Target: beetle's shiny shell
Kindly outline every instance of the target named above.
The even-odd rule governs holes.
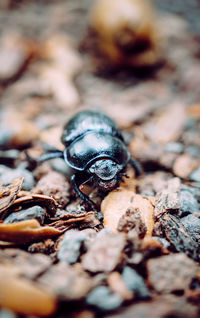
[[[99,111],[93,110],[86,110],[78,113],[74,116],[65,124],[63,132],[61,139],[62,143],[67,147],[76,139],[81,136],[82,136],[91,131],[94,132],[103,132],[111,135],[121,139],[122,140],[124,139],[119,131],[117,126],[114,121],[103,113]]]
[[[84,171],[94,162],[98,159],[110,159],[119,164],[121,170],[125,166],[130,158],[129,152],[123,141],[123,138],[116,125],[111,119],[102,112],[91,110],[87,110],[79,113],[74,116],[70,120],[65,126],[61,139],[66,148],[64,152],[64,160],[73,168],[80,171]]]
[[[66,162],[73,168],[77,170],[82,171],[86,170],[90,165],[98,159],[104,159],[106,158],[111,159],[121,166],[121,170],[125,166],[130,158],[129,152],[128,152],[126,147],[120,139],[112,136],[103,132],[90,132],[80,137],[69,145],[64,152],[64,157]]]

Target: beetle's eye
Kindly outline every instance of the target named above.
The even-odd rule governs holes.
[[[118,167],[117,163],[109,159],[105,159],[103,160],[98,160],[90,167],[89,171],[92,173],[96,174],[100,179],[105,180],[110,180],[114,178],[118,171],[119,170]]]

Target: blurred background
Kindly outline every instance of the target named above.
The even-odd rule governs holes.
[[[135,236],[129,237],[128,245],[132,239],[134,253],[129,255],[129,244],[125,262],[120,263],[124,256],[124,243],[118,246],[115,235],[106,234],[98,241],[106,244],[94,251],[94,255],[100,255],[100,263],[104,263],[104,251],[107,247],[117,251],[116,265],[120,265],[121,271],[126,264],[133,266],[144,279],[147,285],[152,284],[151,299],[143,308],[149,318],[149,307],[153,317],[199,317],[199,274],[196,270],[196,262],[199,258],[200,226],[199,201],[200,166],[200,0],[195,0],[97,0],[0,0],[0,183],[1,187],[0,204],[1,215],[0,226],[30,218],[23,210],[23,203],[19,206],[10,206],[10,196],[15,199],[19,192],[18,205],[25,195],[25,207],[37,204],[37,195],[45,195],[45,209],[50,209],[53,201],[56,215],[52,218],[47,214],[40,216],[41,230],[45,224],[67,230],[76,227],[75,235],[79,235],[79,230],[92,230],[94,235],[103,227],[93,211],[88,215],[72,193],[70,183],[66,181],[67,166],[60,158],[37,166],[29,158],[38,158],[45,150],[65,148],[60,141],[63,126],[73,113],[84,108],[96,108],[104,111],[117,122],[129,147],[132,157],[140,161],[145,171],[141,178],[134,178],[134,171],[127,182],[131,195],[136,192],[142,201],[142,211],[148,210],[145,203],[149,197],[151,231],[154,227],[154,239],[141,251]],[[12,289],[15,284],[14,295],[20,290],[21,276],[27,276],[31,285],[39,280],[38,291],[43,284],[53,295],[53,303],[45,307],[40,295],[28,304],[23,300],[27,290],[23,287],[15,303],[0,281],[0,293],[5,291],[6,298],[0,297],[0,306],[28,316],[53,314],[55,303],[60,302],[68,307],[68,301],[80,301],[81,306],[91,304],[103,311],[107,299],[109,310],[117,309],[131,300],[135,307],[135,280],[133,284],[133,294],[127,296],[111,307],[115,280],[110,280],[111,289],[105,286],[109,270],[103,268],[99,278],[99,268],[95,269],[93,275],[88,275],[88,260],[84,268],[79,262],[82,251],[85,255],[89,245],[93,246],[92,235],[88,234],[86,248],[82,248],[83,237],[74,236],[72,244],[79,244],[76,264],[65,264],[56,257],[62,237],[44,240],[39,237],[38,242],[28,233],[28,244],[21,246],[22,242],[17,245],[18,235],[12,240],[8,231],[1,246],[15,246],[11,249],[2,249],[0,279],[5,277],[5,286]],[[111,224],[122,201],[121,213],[127,212],[127,198],[115,200],[109,195],[104,199],[94,191],[91,196],[98,199],[105,217],[105,200],[111,201],[110,213]],[[160,192],[163,205],[157,204],[158,209],[164,208],[168,217],[162,225],[165,231],[165,236],[154,224],[154,203]],[[98,293],[93,303],[88,301],[87,293],[97,286],[107,290],[99,303]],[[8,259],[11,265],[14,259],[21,271],[16,284],[7,268]],[[46,263],[39,260],[35,271],[34,252],[42,252],[47,259]],[[92,311],[83,315],[80,308],[80,315],[70,317],[87,318],[96,316]],[[155,263],[146,269],[147,258],[155,258]],[[25,178],[18,184],[10,185],[14,178]],[[6,213],[14,212],[13,220],[6,220]],[[37,210],[30,216],[37,219],[42,209]],[[165,189],[169,195],[170,207],[166,205]],[[66,317],[66,312],[62,315],[56,312],[55,317]],[[132,219],[127,217],[128,230]],[[66,245],[72,246],[69,235]],[[111,263],[114,258],[105,253]],[[33,192],[36,196],[36,203],[31,196]],[[86,276],[88,285],[81,279]],[[174,251],[182,252],[180,258]],[[32,290],[27,297],[32,300]],[[54,200],[59,201],[59,209]],[[172,297],[166,301],[165,295]],[[80,216],[79,221],[73,221]],[[178,204],[175,195],[179,198]]]

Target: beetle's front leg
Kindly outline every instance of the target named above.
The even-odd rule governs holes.
[[[141,165],[138,160],[131,158],[129,161],[129,162],[135,171],[136,176],[138,176],[142,174],[143,173],[143,169]]]
[[[64,159],[63,152],[64,151],[58,150],[52,150],[54,151],[50,151],[45,153],[40,156],[38,160],[40,163],[45,161],[53,159],[58,158]]]
[[[88,199],[90,198],[80,190],[79,187],[83,182],[84,181],[88,180],[87,179],[82,173],[79,172],[74,174],[71,177],[71,183],[76,193],[80,198],[80,199],[84,202],[82,203],[86,205],[87,209],[91,210],[92,209],[97,210],[97,208],[95,204],[92,200]]]
[[[36,159],[29,155],[27,151],[25,151],[25,154],[28,165],[28,169],[33,170],[38,166],[38,164],[51,159],[59,158],[64,159],[63,152],[64,151],[57,150],[53,150],[42,154],[39,158]]]

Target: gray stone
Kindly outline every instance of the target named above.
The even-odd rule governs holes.
[[[182,153],[184,148],[183,146],[184,145],[178,142],[170,142],[166,144],[164,149],[166,152],[181,153]]]
[[[76,262],[78,259],[80,255],[80,250],[83,242],[86,238],[86,234],[83,232],[74,230],[70,230],[66,232],[63,239],[57,256],[60,261],[64,261],[68,263],[68,264],[72,264]]]
[[[21,168],[11,169],[5,166],[1,165],[0,166],[0,181],[5,185],[10,185],[8,184],[12,183],[13,179],[18,178],[24,178],[24,181],[22,187],[23,189],[28,191],[32,189],[34,187],[35,183],[33,175],[30,171]]]
[[[198,168],[194,170],[190,175],[190,180],[197,182],[200,182],[200,168]]]
[[[109,311],[114,310],[120,307],[123,301],[123,299],[120,295],[112,293],[111,292],[109,288],[105,286],[98,286],[100,287],[96,287],[92,292],[91,291],[87,297],[86,302],[90,305],[92,305],[103,311]]]
[[[149,291],[148,291],[143,278],[138,274],[135,270],[128,266],[126,266],[123,271],[122,274],[122,278],[126,285],[130,290],[134,292],[134,295],[138,298],[148,298],[149,296]]]
[[[182,218],[181,217],[181,221],[184,226],[189,233],[192,237],[195,240],[200,242],[200,219],[197,217],[191,214],[190,214],[186,216]]]
[[[199,205],[197,199],[196,199],[194,191],[191,191],[193,190],[189,188],[191,187],[183,187],[181,186],[180,196],[181,204],[181,208],[179,212],[179,216],[184,216],[190,213],[192,213],[199,210]]]
[[[9,215],[4,221],[4,223],[11,223],[18,222],[31,219],[37,219],[41,225],[42,224],[44,223],[45,215],[46,214],[44,209],[42,207],[38,206],[34,206],[24,210],[22,210],[18,212],[14,212]]]

